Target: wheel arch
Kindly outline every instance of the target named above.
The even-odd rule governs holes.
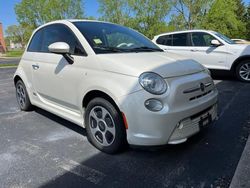
[[[231,67],[231,71],[234,73],[236,69],[237,65],[243,61],[248,60],[250,60],[250,55],[243,55],[245,56],[241,56],[236,59],[233,63]]]
[[[88,91],[85,95],[82,101],[82,107],[85,109],[90,101],[95,98],[99,97],[103,98],[107,100],[120,112],[121,112],[119,106],[115,100],[116,99],[113,99],[110,95],[105,92],[98,90],[90,90],[92,91]]]
[[[14,82],[15,86],[18,80],[19,80],[23,81],[21,77],[19,75],[15,75],[14,78]]]

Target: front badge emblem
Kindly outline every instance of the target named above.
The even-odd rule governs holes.
[[[205,90],[205,86],[202,82],[200,85],[200,88],[203,93]]]

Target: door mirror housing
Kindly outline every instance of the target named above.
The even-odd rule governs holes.
[[[67,60],[69,64],[73,64],[74,63],[74,59],[73,58],[70,54],[70,47],[67,43],[63,42],[57,42],[50,44],[48,47],[49,51],[52,53],[64,55],[62,56]]]
[[[64,54],[68,53],[69,55],[70,49],[70,48],[68,44],[64,42],[57,42],[50,44],[48,47],[49,51],[52,53],[60,54]]]
[[[220,41],[219,41],[215,39],[211,41],[211,45],[213,46],[217,46],[216,47],[221,45]]]

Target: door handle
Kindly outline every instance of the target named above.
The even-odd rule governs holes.
[[[197,52],[199,50],[193,49],[189,50],[192,52]]]
[[[39,65],[32,65],[32,68],[35,70],[39,69]]]

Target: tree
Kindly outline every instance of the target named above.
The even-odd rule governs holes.
[[[130,12],[127,1],[125,0],[98,0],[99,6],[99,11],[101,14],[100,20],[108,21],[110,22],[124,25],[129,26],[129,12]]]
[[[17,19],[20,24],[27,25],[33,29],[47,22],[55,20],[64,19],[74,19],[83,18],[84,14],[83,13],[83,4],[81,0],[52,0],[54,1],[48,0],[22,0],[20,3],[16,4],[15,8],[16,16],[17,14]]]
[[[250,40],[250,2],[247,8],[246,15],[245,13],[246,27],[246,39]]]
[[[98,11],[102,14],[101,19],[134,28],[140,32],[151,38],[156,34],[163,32],[166,30],[165,18],[169,11],[170,10],[169,1],[155,0],[115,0],[117,1],[111,0],[99,0],[100,7]]]
[[[238,37],[239,38],[245,38],[247,37],[247,33],[246,24],[248,20],[246,16],[247,16],[247,8],[242,0],[235,0],[236,6],[237,7],[235,13],[237,17],[237,19],[241,21],[244,25],[243,27],[242,25],[243,29],[244,30],[239,30],[237,34],[237,32],[235,33]]]
[[[216,0],[212,5],[210,10],[206,16],[205,17],[202,24],[203,28],[217,31],[222,33],[230,37],[234,38],[238,38],[239,36],[239,32],[240,32],[244,33],[246,28],[244,23],[240,20],[238,18],[236,13],[237,9],[237,5],[235,1],[236,0]]]
[[[10,25],[12,26],[8,26],[8,28],[6,30],[7,36],[8,34],[8,39],[12,41],[12,42],[19,43],[22,45],[23,48],[25,45],[25,30],[22,26],[18,25],[19,26],[15,25]]]
[[[173,15],[172,14],[171,24],[173,24],[178,28],[182,27],[182,29],[192,29],[196,27],[199,27],[202,20],[204,16],[208,10],[212,2],[212,0],[172,0],[173,5],[173,9],[177,12]]]
[[[144,34],[148,37],[151,38],[155,35],[159,34],[166,31],[167,27],[165,19],[168,14],[170,10],[170,6],[169,1],[155,0],[128,0],[129,6],[131,10],[133,17],[130,22],[131,26],[135,29]]]

